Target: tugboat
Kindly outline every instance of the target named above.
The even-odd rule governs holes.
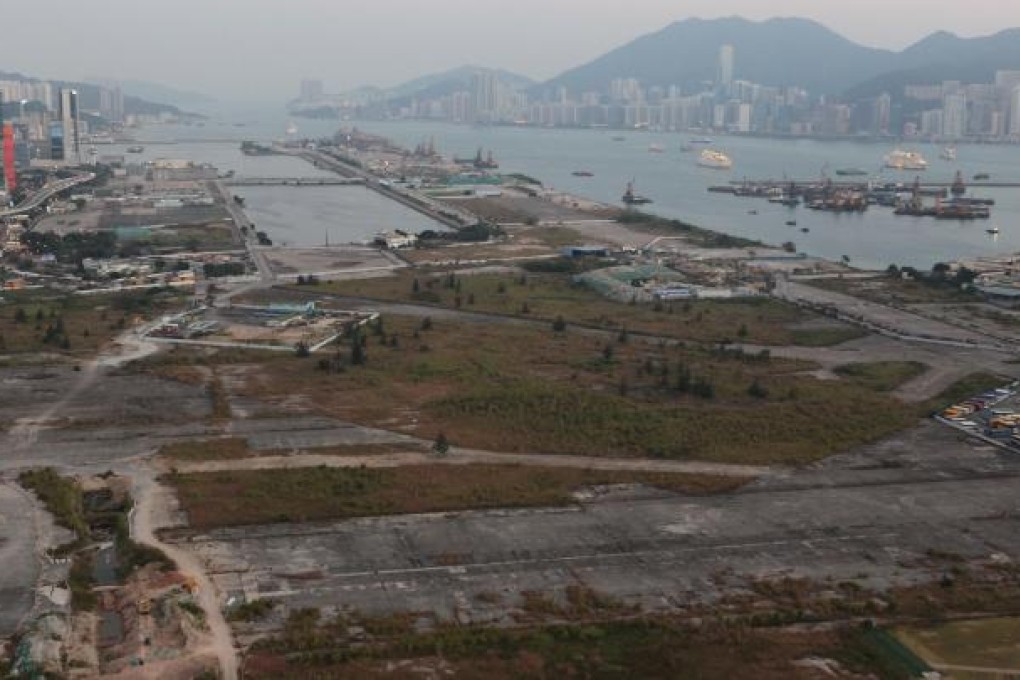
[[[954,197],[958,198],[962,196],[966,193],[967,189],[961,172],[957,170],[954,180],[951,185],[950,192]]]
[[[622,197],[622,202],[628,205],[639,205],[652,203],[652,200],[646,197],[638,195],[634,193],[634,182],[632,181],[627,183],[626,189]]]

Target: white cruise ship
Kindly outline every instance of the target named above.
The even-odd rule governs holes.
[[[704,167],[718,169],[728,169],[732,168],[733,162],[727,155],[719,151],[711,149],[705,149],[700,155],[698,161],[698,165]]]
[[[927,169],[928,163],[919,152],[896,149],[885,157],[885,167],[897,170],[920,171]]]

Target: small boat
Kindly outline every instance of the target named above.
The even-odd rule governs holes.
[[[836,170],[835,173],[838,176],[864,176],[868,174],[866,170],[859,168],[854,167],[852,168],[841,168]]]
[[[298,129],[296,125],[293,121],[290,121],[286,129],[286,134],[289,136],[293,136],[298,133]]]
[[[572,171],[572,175],[576,177],[593,177],[594,173],[584,170]]]
[[[649,145],[648,150],[649,153],[661,153],[665,152],[665,147],[660,144],[654,143]]]
[[[705,145],[712,144],[713,140],[710,138],[705,137],[692,139],[687,143],[694,145],[696,144]]]
[[[990,174],[982,172],[983,173],[978,173],[973,176],[974,181],[986,181],[991,178]]]
[[[128,147],[127,147],[126,151],[133,154],[144,153],[144,147],[139,145],[133,145]]]
[[[805,227],[800,230],[803,233],[807,233],[810,231],[809,228]]]
[[[997,235],[1000,233],[1000,229],[998,227],[994,226],[985,230],[987,233],[993,235]]]
[[[948,161],[957,161],[957,151],[955,146],[950,145],[942,149],[939,155],[940,159]]]
[[[611,138],[611,141],[617,142],[621,142],[625,141],[626,138],[622,136],[615,136]]]
[[[748,213],[750,215],[758,215],[758,212],[759,211],[751,209],[753,210],[749,210]]]
[[[622,197],[622,202],[628,205],[639,205],[652,203],[652,200],[646,197],[638,195],[634,191],[634,183],[632,181],[627,184],[626,189]]]
[[[797,226],[797,221],[795,220],[790,220],[785,222],[786,226]]]

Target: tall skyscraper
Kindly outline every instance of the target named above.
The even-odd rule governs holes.
[[[79,117],[78,94],[76,90],[64,88],[60,92],[60,117],[62,129],[62,141],[63,147],[62,160],[66,163],[74,165],[81,163],[80,152],[80,122]]]
[[[303,102],[314,102],[323,99],[324,91],[323,81],[315,79],[303,79],[300,84],[300,100]]]
[[[735,49],[733,45],[725,44],[720,49],[717,80],[719,85],[727,88],[732,84],[734,79],[735,59]]]

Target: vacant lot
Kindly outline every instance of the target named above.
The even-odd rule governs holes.
[[[1020,631],[1020,618],[998,618],[948,623],[933,627],[910,627],[897,630],[897,637],[916,653],[930,663],[963,666],[1005,669],[1013,669],[1020,674],[1020,646],[1017,642]],[[981,677],[977,674],[958,674],[954,671],[953,678]]]
[[[36,291],[5,294],[5,304],[0,305],[0,353],[57,352],[73,356],[89,356],[124,329],[140,320],[180,305],[183,298],[178,292],[154,289],[145,292],[79,296],[37,292]]]
[[[944,303],[972,303],[976,301],[974,294],[961,291],[959,288],[948,283],[940,284],[884,276],[875,278],[825,278],[801,280],[804,284],[849,295],[882,304],[902,305]]]
[[[428,320],[393,316],[361,338],[363,364],[355,364],[351,338],[333,352],[314,359],[286,358],[259,364],[230,366],[222,369],[242,395],[285,405],[298,397],[316,411],[348,421],[411,434],[430,440],[442,431],[454,445],[491,450],[754,463],[811,461],[888,434],[913,423],[913,412],[893,399],[854,381],[821,381],[807,374],[813,364],[732,350],[695,350],[635,341],[622,334],[610,342],[567,327],[564,331],[512,325]]]
[[[275,522],[300,522],[370,516],[492,508],[565,505],[573,502],[572,492],[587,487],[611,484],[633,483],[690,493],[706,493],[732,490],[742,483],[729,478],[675,474],[491,465],[448,466],[438,465],[418,465],[384,469],[348,468],[318,468],[241,471],[170,475],[166,478],[174,486],[191,527],[200,530],[226,526]]]
[[[928,369],[925,365],[918,362],[908,361],[889,361],[885,362],[855,363],[837,367],[833,372],[863,386],[876,391],[885,392],[893,391],[902,384],[924,373]]]
[[[420,634],[410,633],[400,620],[362,627],[370,631],[380,629],[390,634],[372,644],[350,646],[345,622],[320,622],[316,611],[294,613],[281,637],[259,643],[246,660],[245,677],[262,678],[305,675],[368,678],[417,677],[425,671],[441,676],[500,680],[514,678],[756,678],[760,680],[799,680],[837,675],[801,660],[808,658],[825,659],[844,671],[895,680],[909,677],[908,670],[876,645],[867,634],[854,631],[793,631],[714,624],[695,629],[678,622],[653,618],[632,621],[596,622],[574,625],[547,625],[515,630],[461,627]]]
[[[804,344],[809,345],[834,344],[860,336],[859,332],[851,327],[816,331],[797,329],[797,325],[816,317],[791,305],[766,298],[725,301],[697,301],[650,304],[623,304],[605,298],[572,280],[568,275],[551,274],[458,276],[453,274],[404,271],[393,277],[333,282],[316,286],[313,291],[404,302],[414,302],[473,311],[551,320],[562,317],[566,322],[607,329],[620,329],[700,342],[745,342],[768,345]]]

